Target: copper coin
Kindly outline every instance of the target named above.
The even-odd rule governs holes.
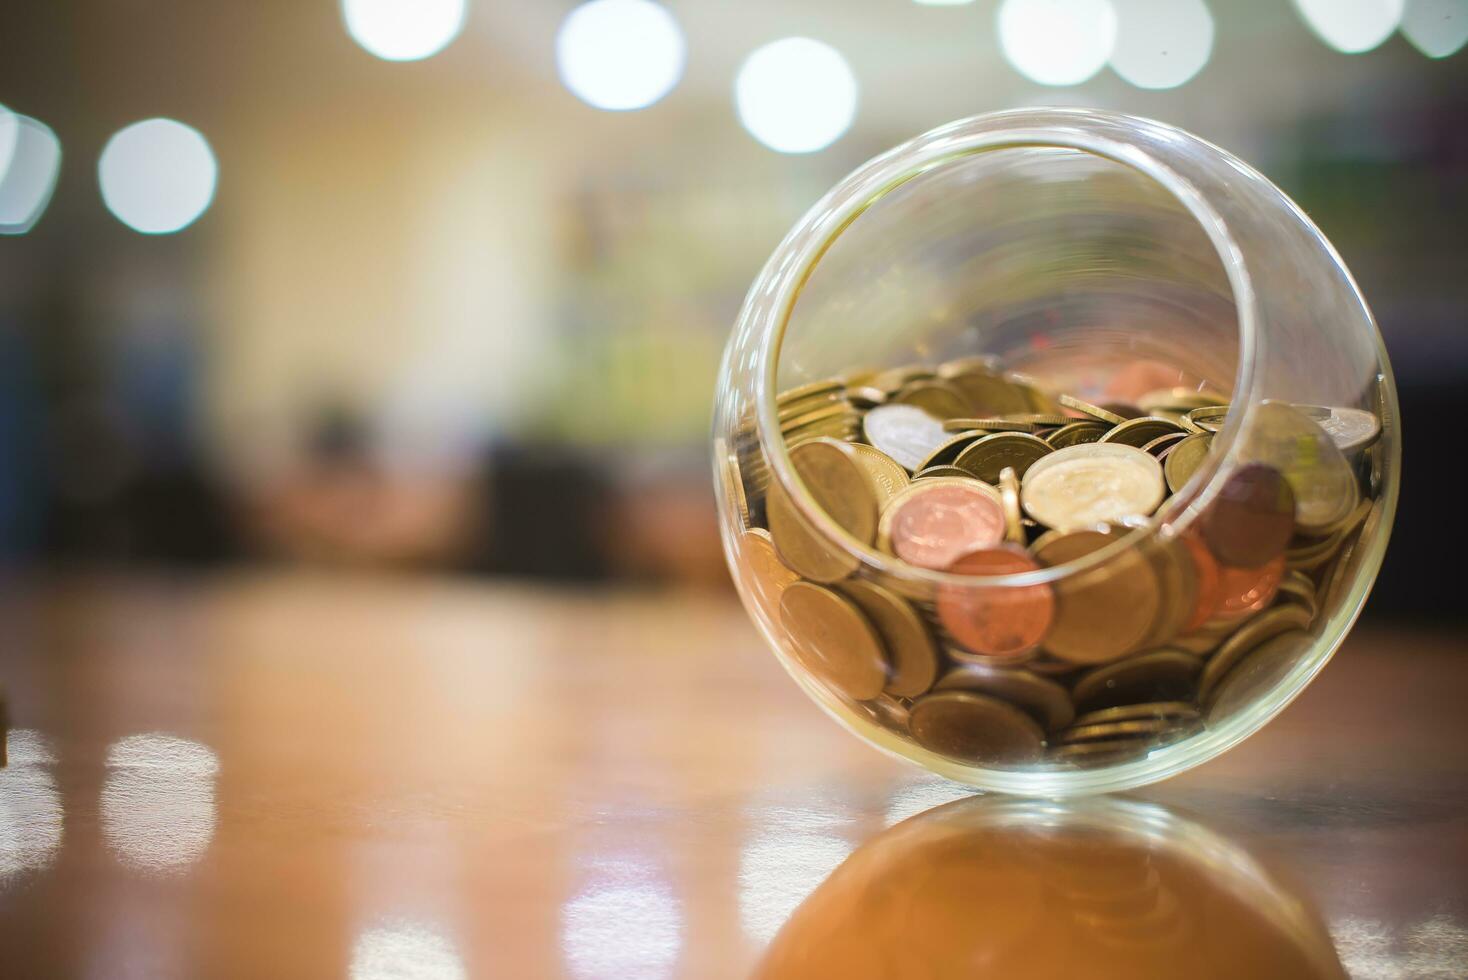
[[[832,590],[810,582],[797,582],[787,587],[781,597],[780,610],[781,623],[792,639],[792,653],[797,661],[825,685],[853,700],[868,700],[881,694],[887,678],[887,666],[879,634],[858,607],[848,599]]]
[[[997,669],[960,664],[943,675],[934,686],[934,691],[965,690],[993,696],[1024,709],[1047,731],[1059,731],[1074,721],[1075,711],[1069,693],[1060,684],[1025,669]]]
[[[858,605],[876,629],[883,642],[891,668],[891,672],[884,689],[889,695],[912,698],[926,692],[933,684],[938,672],[939,658],[935,641],[922,618],[907,600],[880,585],[852,578],[840,586],[841,591]]]
[[[1295,530],[1295,499],[1293,491],[1281,472],[1271,466],[1257,463],[1242,466],[1233,472],[1202,518],[1202,532],[1210,550],[1223,564],[1238,567],[1257,567],[1282,554]]]
[[[1181,537],[1193,564],[1196,576],[1197,588],[1195,603],[1183,627],[1184,632],[1195,631],[1215,615],[1223,600],[1223,587],[1220,568],[1217,561],[1199,536],[1190,532]]]
[[[1191,700],[1196,692],[1199,675],[1204,667],[1203,661],[1195,656],[1178,650],[1161,650],[1116,662],[1088,672],[1077,681],[1072,692],[1078,710],[1087,712],[1127,704]]]
[[[980,654],[1003,657],[1018,656],[1030,651],[1043,640],[1054,619],[1055,597],[1051,586],[1045,583],[1023,586],[992,586],[976,583],[972,585],[940,586],[937,598],[938,616],[944,628],[959,644]],[[1035,571],[1042,567],[1019,547],[1002,546],[968,553],[951,564],[947,570],[953,574],[983,576],[1007,575]]]
[[[916,741],[927,749],[952,758],[983,765],[1028,763],[1039,758],[1043,750],[1043,732],[1037,722],[1024,711],[993,697],[968,691],[945,691],[926,695],[915,702],[909,711],[909,728]]]
[[[878,536],[893,554],[912,565],[938,570],[945,569],[960,557],[971,552],[994,547],[1004,539],[1005,519],[1002,501],[997,490],[976,481],[953,478],[932,478],[917,482],[891,502],[882,515]]]
[[[1267,607],[1274,599],[1285,570],[1285,557],[1281,555],[1258,568],[1239,568],[1220,565],[1220,588],[1221,598],[1214,617],[1230,620],[1244,618]]]

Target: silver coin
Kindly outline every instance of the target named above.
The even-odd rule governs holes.
[[[935,449],[951,438],[951,434],[945,431],[941,421],[915,405],[888,404],[875,407],[865,414],[863,425],[866,441],[910,471],[915,471]]]

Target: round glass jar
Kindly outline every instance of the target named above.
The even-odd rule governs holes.
[[[865,164],[818,202],[782,241],[751,288],[723,360],[714,413],[713,450],[722,539],[742,601],[788,672],[835,719],[877,747],[948,777],[992,790],[1045,796],[1118,790],[1162,779],[1211,758],[1256,731],[1300,693],[1349,631],[1380,566],[1395,507],[1401,453],[1396,397],[1388,361],[1370,312],[1340,257],[1302,211],[1256,170],[1214,145],[1156,121],[1091,110],[1041,109],[990,114],[940,127]],[[848,444],[869,440],[872,409],[904,400],[932,408],[956,387],[971,414],[1020,419],[1045,454],[1062,424],[1093,421],[1094,407],[1159,418],[1142,448],[1154,457],[1202,431],[1186,464],[1167,467],[1166,498],[1154,511],[1079,530],[1062,546],[1018,528],[1029,561],[930,566],[900,559],[866,514],[848,515],[832,470],[814,471],[791,450],[818,435],[829,457],[853,456]],[[956,461],[939,452],[919,464],[914,487]],[[1039,511],[1025,479],[1025,514]]]

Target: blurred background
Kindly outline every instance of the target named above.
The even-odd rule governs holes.
[[[1400,383],[1408,451],[1398,531],[1369,615],[1458,616],[1446,583],[1422,575],[1458,533],[1457,414],[1468,371],[1468,54],[1468,0],[742,0],[535,0],[259,0],[244,5],[133,0],[52,0],[9,6],[0,18],[0,539],[2,564],[31,569],[84,566],[190,569],[277,563],[593,582],[636,580],[725,589],[707,465],[707,425],[720,352],[748,284],[790,225],[848,170],[892,145],[956,117],[1033,104],[1091,105],[1154,117],[1196,132],[1253,162],[1305,208],[1343,254],[1377,313]]]

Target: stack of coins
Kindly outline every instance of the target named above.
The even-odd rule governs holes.
[[[1103,766],[1136,758],[1220,723],[1274,685],[1312,647],[1314,627],[1349,579],[1341,574],[1374,510],[1361,462],[1382,428],[1368,411],[1267,402],[1252,408],[1218,492],[1184,523],[1164,525],[1156,515],[1210,460],[1212,439],[1230,417],[1225,397],[1202,389],[1149,391],[1134,404],[1095,404],[1006,372],[984,357],[938,364],[856,373],[787,390],[776,401],[797,485],[772,481],[751,426],[742,431],[724,473],[726,493],[743,500],[742,574],[777,616],[786,652],[810,675],[874,722],[942,755],[978,766]],[[882,561],[863,561],[862,550],[884,553]]]

